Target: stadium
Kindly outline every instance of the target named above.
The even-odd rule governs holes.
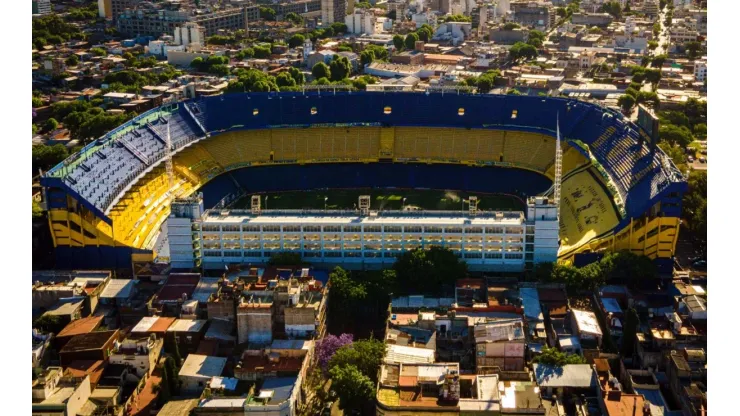
[[[516,263],[527,266],[554,257],[563,262],[583,264],[594,258],[594,253],[625,249],[664,261],[674,254],[686,181],[650,135],[617,112],[594,104],[559,98],[441,93],[310,92],[296,93],[253,93],[220,95],[161,106],[140,115],[106,134],[43,175],[44,195],[58,268],[96,267],[130,269],[132,261],[148,261],[156,258],[161,226],[170,215],[171,204],[179,209],[171,216],[189,220],[190,227],[168,227],[170,236],[184,235],[185,247],[195,266],[202,265],[208,229],[231,242],[213,246],[213,256],[223,262],[250,262],[268,258],[271,252],[286,250],[282,235],[274,235],[280,245],[247,247],[246,228],[223,219],[230,216],[244,224],[262,216],[263,232],[289,232],[279,227],[289,217],[297,224],[313,223],[336,228],[325,220],[341,216],[347,223],[367,221],[362,215],[410,226],[437,218],[470,225],[471,221],[504,221],[517,212],[476,212],[473,204],[465,212],[373,212],[319,210],[298,212],[260,211],[259,201],[252,211],[211,209],[234,197],[285,191],[379,188],[454,190],[475,193],[519,195],[527,199],[527,208],[517,216],[523,242],[542,234],[534,228],[535,219],[553,221],[557,242],[542,243],[543,256],[527,243]],[[499,230],[485,224],[471,231],[454,229],[459,238],[450,246],[461,258],[474,259],[498,259],[509,255],[485,254],[490,250],[509,251],[491,239],[469,240],[466,234]],[[330,257],[341,265],[344,254],[327,255],[323,246],[296,244],[293,248],[309,259]],[[393,257],[396,251],[419,245],[395,245],[390,255],[372,254],[387,247],[359,247],[351,257]],[[562,169],[560,201],[552,201],[557,166]],[[556,129],[559,128],[562,158],[556,158]],[[445,230],[440,231],[438,240],[425,239],[423,243],[445,242]],[[366,230],[359,228],[361,242]]]

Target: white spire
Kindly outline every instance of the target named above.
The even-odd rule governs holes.
[[[554,202],[556,206],[557,217],[559,221],[559,209],[561,193],[562,169],[562,153],[560,140],[559,123],[559,113],[556,120],[556,143],[555,164],[554,187]]]

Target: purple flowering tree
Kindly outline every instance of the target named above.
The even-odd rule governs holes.
[[[326,372],[329,361],[340,347],[353,343],[353,334],[343,333],[338,337],[334,335],[329,335],[318,342],[316,348],[319,366],[321,367],[322,371]]]

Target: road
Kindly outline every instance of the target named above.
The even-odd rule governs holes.
[[[667,29],[664,24],[668,8],[666,7],[659,13],[658,20],[661,26],[661,31],[657,39],[659,43],[657,48],[651,52],[654,57],[668,52],[664,50],[663,45],[668,43],[668,34]]]

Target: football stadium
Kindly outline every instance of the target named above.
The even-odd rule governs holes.
[[[138,116],[101,137],[44,174],[42,182],[57,264],[59,268],[99,267],[128,270],[132,262],[156,259],[164,241],[174,266],[220,268],[229,263],[266,262],[274,252],[296,251],[308,262],[368,267],[391,262],[399,252],[415,247],[446,246],[480,270],[521,270],[543,260],[585,264],[601,252],[626,249],[664,262],[672,257],[677,241],[685,179],[646,131],[609,108],[569,99],[537,97],[440,93],[307,91],[302,93],[252,93],[220,95],[164,105]],[[462,193],[512,195],[524,201],[522,211],[489,211],[474,198],[462,201],[461,210],[376,210],[360,197],[356,206],[327,209],[267,209],[266,195],[278,192],[347,190],[351,189],[454,190]],[[224,202],[249,198],[250,206],[239,210]]]

